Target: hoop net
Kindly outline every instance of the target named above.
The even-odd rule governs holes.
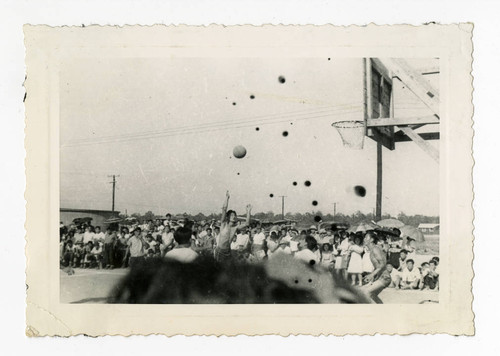
[[[341,136],[344,147],[355,149],[361,149],[363,148],[365,133],[365,125],[363,121],[341,121],[332,123],[332,126],[336,128],[340,135]]]

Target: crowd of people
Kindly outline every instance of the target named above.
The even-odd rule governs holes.
[[[402,239],[400,230],[362,232],[350,233],[344,230],[337,230],[332,226],[319,229],[314,225],[307,228],[300,229],[294,224],[283,226],[272,226],[265,228],[258,224],[250,225],[251,205],[247,206],[247,221],[239,221],[235,212],[227,209],[229,194],[227,195],[221,220],[201,221],[197,222],[184,219],[173,221],[171,214],[166,214],[165,219],[147,220],[142,223],[129,226],[108,227],[104,233],[99,226],[93,226],[89,223],[65,226],[61,222],[60,233],[60,252],[61,266],[67,267],[94,268],[106,269],[131,267],[144,260],[156,258],[173,260],[184,263],[191,263],[201,256],[209,257],[220,263],[231,261],[254,264],[270,260],[282,254],[291,256],[307,264],[320,266],[354,285],[361,286],[373,283],[376,279],[384,280],[375,294],[379,293],[382,288],[390,287],[401,289],[439,289],[439,258],[435,257],[417,267],[415,264],[416,245],[414,240],[410,238]]]

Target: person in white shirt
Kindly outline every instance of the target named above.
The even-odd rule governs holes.
[[[163,225],[166,226],[170,226],[170,225],[172,222],[172,218],[170,213],[168,213],[165,216],[166,218],[167,219],[163,220]]]
[[[412,259],[414,260],[416,256],[416,250],[415,239],[411,238],[412,237],[407,237],[405,249],[407,250],[407,259]]]
[[[101,230],[100,226],[96,226],[95,228],[94,241],[97,241],[101,243],[104,242],[105,236],[105,235]]]
[[[165,258],[170,260],[174,260],[183,263],[190,263],[194,261],[198,258],[198,254],[193,250],[191,248],[191,236],[192,232],[190,228],[178,228],[174,234],[174,238],[178,245],[173,249],[165,254]]]
[[[91,233],[90,227],[86,227],[85,230],[85,231],[83,238],[83,242],[85,246],[90,241],[94,242],[94,237],[95,235],[92,231]]]
[[[349,258],[349,239],[346,235],[336,249],[335,269],[337,274],[343,278],[347,279],[347,270]]]
[[[274,257],[279,255],[280,254],[284,254],[291,255],[292,253],[288,242],[282,240],[279,244],[278,247],[272,255],[271,258],[275,258]]]
[[[163,243],[161,247],[161,253],[163,257],[165,253],[170,250],[174,247],[174,234],[172,230],[169,226],[166,226],[162,234],[162,241]]]
[[[326,243],[322,245],[321,258],[321,265],[330,270],[333,270],[334,261],[335,257],[332,252],[332,248],[330,244]]]
[[[249,241],[249,236],[246,230],[242,230],[236,237],[236,244],[237,248],[236,249],[240,251],[246,250],[249,245],[250,239]]]
[[[391,282],[389,286],[387,287],[392,288],[400,289],[401,277],[401,272],[399,271],[395,268],[393,266],[391,263],[388,263],[386,267],[386,268],[389,273],[391,277]]]
[[[252,245],[251,247],[252,253],[256,258],[260,260],[264,258],[265,256],[265,242],[266,238],[264,233],[262,232],[262,228],[257,226],[256,231],[256,232],[253,237]]]
[[[271,231],[269,236],[266,241],[267,249],[267,254],[268,258],[271,258],[272,254],[278,249],[279,245],[279,240],[276,231]]]
[[[317,245],[316,239],[309,235],[302,239],[299,243],[299,252],[295,253],[294,257],[309,264],[313,265],[320,262],[318,256],[315,252]]]
[[[401,276],[401,284],[400,282],[401,289],[418,289],[419,284],[421,277],[420,271],[414,267],[414,262],[411,258],[406,261],[406,268],[402,271]]]
[[[291,239],[289,244],[292,254],[293,254],[299,251],[298,245],[299,243],[299,235],[297,230],[295,229],[291,229],[290,232]]]

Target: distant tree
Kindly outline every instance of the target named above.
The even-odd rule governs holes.
[[[155,214],[151,211],[147,211],[143,216],[143,220],[154,220],[155,216]]]

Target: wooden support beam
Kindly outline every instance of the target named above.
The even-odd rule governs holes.
[[[412,129],[410,127],[400,126],[399,129],[400,129],[423,150],[428,154],[438,163],[439,163],[439,151],[432,146],[426,141],[417,133]]]
[[[423,103],[431,109],[433,113],[439,116],[439,105],[440,103],[438,91],[432,87],[430,83],[424,79],[422,75],[416,71],[402,59],[384,59],[384,63],[392,70],[393,74],[399,78],[417,97],[421,99]]]
[[[438,124],[439,124],[440,120],[435,116],[431,116],[427,117],[422,117],[400,118],[387,118],[367,119],[367,127],[389,126],[412,125]]]
[[[440,133],[438,132],[427,132],[425,133],[421,133],[417,134],[423,139],[426,140],[439,140],[440,138]],[[412,139],[402,132],[399,132],[395,134],[394,139],[395,142],[405,142],[412,141]]]
[[[427,140],[439,140],[439,132],[424,132],[418,134],[422,139]],[[394,142],[405,142],[412,141],[412,139],[407,136],[402,132],[397,132],[394,136]]]

